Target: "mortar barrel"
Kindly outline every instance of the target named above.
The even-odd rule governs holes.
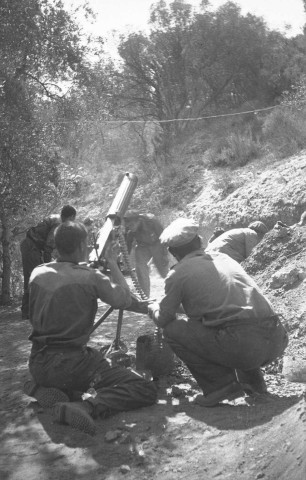
[[[138,182],[138,178],[135,174],[131,173],[126,173],[123,179],[115,197],[109,210],[107,216],[110,217],[114,217],[116,216],[122,218],[124,215],[129,205],[132,195],[136,188]]]

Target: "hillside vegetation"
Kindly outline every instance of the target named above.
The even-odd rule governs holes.
[[[194,161],[194,156],[184,155],[184,163],[177,165],[178,171],[163,185],[154,178],[150,180],[138,166],[132,163],[115,167],[105,175],[96,176],[93,183],[91,175],[82,177],[80,196],[73,196],[68,200],[77,207],[80,219],[91,216],[99,226],[104,221],[113,198],[118,189],[124,172],[129,170],[139,176],[138,185],[131,202],[130,208],[153,213],[160,217],[165,225],[177,216],[190,216],[200,223],[202,236],[207,239],[216,225],[221,226],[226,229],[248,225],[251,221],[262,220],[271,229],[278,219],[290,226],[296,223],[306,208],[306,151],[298,154],[281,160],[266,158],[254,160],[243,167],[232,169],[209,169]]]
[[[97,434],[94,438],[53,421],[50,410],[41,408],[22,393],[22,384],[28,377],[27,365],[30,343],[27,339],[30,332],[30,324],[21,320],[18,306],[1,307],[0,319],[3,330],[1,345],[3,356],[0,363],[2,432],[0,436],[1,455],[0,472],[5,480],[30,480],[34,478],[68,480],[76,479],[113,480],[123,477],[135,480],[173,480],[189,478],[195,480],[218,478],[233,480],[258,479],[305,480],[305,388],[305,383],[306,285],[306,227],[280,228],[274,227],[275,220],[284,214],[290,226],[294,224],[304,205],[306,155],[302,152],[297,156],[277,161],[266,168],[258,160],[238,170],[245,180],[244,184],[225,197],[221,190],[215,187],[215,172],[198,167],[190,160],[190,168],[194,173],[194,180],[177,185],[176,198],[181,198],[181,204],[158,211],[158,195],[152,203],[147,193],[153,187],[139,175],[139,185],[133,199],[133,206],[146,211],[153,206],[166,223],[178,215],[191,215],[200,218],[204,237],[217,219],[225,226],[247,223],[253,216],[253,210],[269,224],[270,230],[243,265],[261,287],[282,317],[289,334],[289,344],[284,357],[263,369],[270,395],[241,398],[214,408],[205,408],[191,404],[193,397],[199,392],[197,384],[180,363],[171,375],[160,377],[158,385],[158,402],[151,407],[118,414],[108,419],[97,420]],[[108,172],[108,182],[103,182],[103,175],[94,182],[82,175],[83,191],[69,200],[77,207],[80,219],[92,214],[97,223],[102,222],[120,181],[121,172]],[[153,328],[147,316],[125,311],[121,337],[134,359],[137,337]],[[99,348],[109,344],[115,337],[118,316],[114,313],[90,338],[90,345]],[[162,292],[162,280],[152,272],[152,294],[158,298]],[[257,194],[246,204],[247,193],[253,188]],[[285,184],[278,182],[281,174],[286,177],[286,195],[282,197]],[[97,317],[105,311],[108,306],[101,304]],[[250,175],[251,166],[258,174]],[[285,204],[276,200],[286,198]],[[233,202],[238,206],[230,210]]]
[[[60,0],[0,0],[0,301],[1,347],[0,364],[1,388],[0,477],[6,480],[76,480],[116,480],[122,477],[133,480],[210,480],[214,478],[234,480],[258,479],[305,480],[305,442],[306,228],[295,225],[306,208],[306,38],[304,34],[290,38],[279,32],[269,30],[262,19],[250,14],[242,15],[239,7],[230,1],[214,12],[204,0],[199,11],[194,11],[187,1],[157,2],[152,6],[149,33],[133,32],[120,37],[119,48],[120,62],[116,63],[103,53],[103,38],[88,39],[76,21],[77,11],[67,12]],[[125,171],[138,175],[138,184],[129,208],[156,214],[165,226],[179,216],[191,217],[199,222],[204,245],[216,225],[229,229],[261,219],[270,230],[242,266],[257,282],[283,319],[289,334],[289,344],[284,356],[263,370],[270,394],[246,397],[212,408],[203,408],[192,403],[193,396],[199,392],[197,384],[179,361],[172,374],[158,379],[158,402],[148,408],[122,413],[97,422],[97,436],[93,437],[54,422],[49,409],[43,409],[23,393],[23,383],[28,377],[30,323],[21,320],[20,305],[23,283],[19,243],[28,228],[68,203],[76,208],[79,221],[92,216],[96,231],[102,226]],[[122,336],[133,360],[138,335],[155,327],[146,315],[124,312]],[[91,335],[90,346],[105,347],[116,337],[117,315],[116,311]],[[158,299],[163,293],[163,283],[152,267],[152,295]],[[101,302],[96,320],[108,307]],[[92,15],[87,6],[83,6],[84,17]],[[279,228],[276,223],[279,219],[288,226]]]
[[[120,183],[119,175],[128,170],[138,172],[139,186],[133,201],[135,207],[158,214],[166,224],[178,212],[187,212],[200,220],[207,229],[220,222],[227,226],[240,224],[247,220],[248,214],[245,208],[245,219],[232,213],[220,220],[215,208],[211,210],[205,197],[214,199],[214,204],[230,201],[235,205],[234,194],[247,183],[247,171],[240,169],[262,159],[261,170],[306,148],[305,109],[306,42],[304,33],[294,37],[268,28],[263,19],[251,14],[242,15],[240,7],[233,2],[228,2],[215,10],[204,0],[196,10],[187,1],[175,0],[168,5],[162,0],[152,3],[148,31],[118,35],[118,60],[111,59],[103,50],[103,37],[89,38],[78,21],[80,13],[76,6],[67,12],[61,0],[14,0],[0,2],[0,229],[1,233],[0,252],[2,278],[1,303],[6,305],[19,295],[18,279],[20,275],[18,243],[28,227],[50,213],[55,213],[68,201],[80,205],[80,213],[92,211],[100,226],[109,200]],[[93,19],[92,13],[85,2],[81,9],[84,18]],[[191,207],[193,200],[203,206],[202,213]]]

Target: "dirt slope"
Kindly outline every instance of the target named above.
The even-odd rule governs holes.
[[[99,432],[93,438],[65,426],[54,423],[49,411],[41,408],[22,393],[22,385],[27,377],[27,361],[30,346],[27,338],[30,332],[29,324],[20,320],[19,307],[0,309],[0,373],[1,377],[0,406],[1,411],[0,456],[0,478],[4,480],[70,480],[90,478],[94,480],[116,480],[122,478],[137,480],[184,480],[210,480],[214,478],[236,480],[260,479],[271,480],[304,480],[306,469],[305,446],[306,424],[304,384],[288,382],[282,372],[282,360],[265,369],[265,376],[270,392],[269,396],[246,397],[211,409],[192,405],[192,398],[199,391],[196,384],[178,361],[172,375],[160,378],[158,403],[149,408],[120,414],[107,420],[97,422]],[[306,227],[291,229],[273,229],[264,238],[243,266],[254,277],[276,308],[284,317],[291,338],[287,352],[289,358],[301,359],[305,357],[306,311]],[[202,219],[202,231],[207,233],[217,220],[217,211],[222,213],[224,225],[244,224],[258,215],[272,227],[278,218],[293,225],[305,207],[305,156],[288,161],[287,186],[274,182],[278,169],[285,169],[285,162],[270,170],[259,170],[255,180],[219,202],[213,200],[210,205],[203,200],[204,192],[183,211]],[[134,354],[137,336],[153,328],[145,316],[125,312],[122,339]],[[115,336],[117,316],[115,311],[92,337],[90,344],[98,348],[112,341]],[[161,280],[152,272],[154,283],[153,292],[158,298],[163,290]],[[250,205],[247,205],[247,192],[250,192]],[[101,304],[99,314],[107,307]]]
[[[193,202],[189,204],[187,210],[190,215],[199,220],[202,226],[202,232],[205,238],[209,237],[212,230],[217,224],[227,228],[246,226],[252,221],[259,219],[265,222],[270,229],[279,220],[289,225],[296,223],[299,219],[302,212],[306,210],[306,153],[302,152],[301,154],[286,160],[270,162],[266,158],[249,164],[242,168],[232,171],[223,172],[220,180],[218,172],[204,171],[203,176],[203,189]],[[226,192],[232,192],[225,196]]]

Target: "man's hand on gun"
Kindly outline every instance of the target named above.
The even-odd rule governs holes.
[[[159,311],[159,305],[156,301],[152,300],[150,301],[149,299],[148,308],[148,315],[154,322],[155,316],[155,312]]]
[[[97,260],[90,262],[89,265],[91,268],[95,268],[99,269],[102,273],[107,274],[109,274],[109,268],[110,264],[114,264],[118,265],[118,257],[120,253],[118,244],[115,239],[114,240],[111,236],[107,241],[103,255],[103,257],[101,257]]]

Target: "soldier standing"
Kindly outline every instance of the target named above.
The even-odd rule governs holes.
[[[167,248],[161,244],[159,237],[163,230],[163,227],[159,220],[152,214],[144,214],[134,211],[129,211],[124,217],[124,222],[126,230],[126,240],[129,253],[135,248],[135,262],[136,272],[140,286],[145,294],[149,297],[150,293],[150,271],[149,262],[152,260],[162,278],[166,278],[169,268],[169,261]]]

